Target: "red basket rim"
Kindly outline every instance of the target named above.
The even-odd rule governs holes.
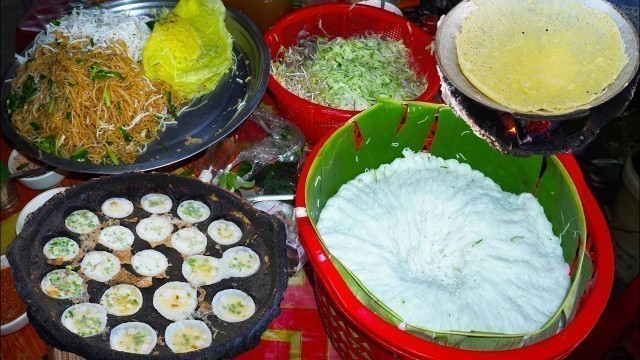
[[[292,12],[282,17],[265,33],[263,37],[269,48],[273,37],[277,38],[277,33],[284,27],[290,23],[300,18],[304,18],[317,15],[325,12],[344,11],[355,11],[365,13],[374,13],[377,17],[389,22],[394,22],[399,24],[404,23],[411,28],[411,32],[417,36],[425,36],[433,42],[434,40],[426,31],[412,22],[406,19],[388,11],[367,5],[342,3],[325,3],[306,7]],[[270,74],[268,81],[268,88],[273,92],[277,94],[285,94],[290,97],[295,97],[304,106],[311,106],[317,108],[323,112],[346,116],[354,116],[362,111],[338,109],[329,107],[309,101],[294,94],[283,86]],[[432,86],[433,81],[428,83],[426,90],[412,101],[427,101],[433,98],[440,88],[440,81],[435,82],[436,86]],[[433,75],[439,80],[440,78],[435,66]],[[270,54],[270,59],[274,58],[276,54]],[[430,56],[433,56],[435,65],[435,54]]]
[[[320,280],[333,304],[349,320],[352,325],[384,348],[407,357],[418,358],[455,358],[494,359],[533,358],[537,359],[564,358],[583,341],[595,325],[603,312],[609,297],[613,282],[614,270],[613,249],[606,221],[598,204],[586,185],[578,163],[570,153],[556,156],[565,167],[577,190],[584,209],[588,236],[591,240],[594,266],[591,291],[582,297],[582,302],[572,322],[557,334],[539,342],[518,349],[495,351],[482,351],[466,350],[448,347],[427,341],[399,329],[379,317],[357,299],[340,275],[323,248],[308,217],[297,217],[301,241],[318,279]],[[296,189],[295,206],[306,208],[305,186],[310,168],[318,153],[331,134],[327,134],[318,142],[306,161]]]

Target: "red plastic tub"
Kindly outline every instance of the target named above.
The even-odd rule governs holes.
[[[318,307],[324,327],[333,345],[343,359],[388,359],[392,358],[427,359],[549,359],[565,358],[583,341],[596,324],[606,305],[613,282],[613,251],[609,231],[601,210],[586,185],[577,162],[572,155],[561,155],[557,157],[569,174],[577,190],[584,209],[588,236],[586,246],[593,263],[593,275],[582,298],[573,321],[557,334],[534,344],[513,350],[497,351],[471,351],[442,346],[419,338],[401,330],[380,318],[358,300],[342,278],[324,250],[308,216],[297,217],[301,240],[315,274],[314,284]],[[305,186],[311,165],[328,136],[326,136],[315,148],[307,160],[297,187],[295,206],[306,209]]]
[[[409,52],[414,71],[419,75],[427,77],[427,89],[414,100],[427,101],[432,99],[440,87],[440,79],[437,73],[435,57],[431,45],[433,40],[424,30],[404,18],[387,11],[365,5],[352,5],[344,3],[329,3],[304,8],[291,13],[280,20],[263,36],[269,48],[272,60],[276,57],[281,46],[287,48],[296,44],[299,32],[304,29],[308,34],[333,38],[369,34],[379,34],[391,39],[402,40]],[[269,76],[268,87],[283,116],[300,127],[310,144],[314,144],[325,135],[335,130],[359,112],[346,110],[335,109],[312,103],[293,94],[280,85],[273,76]]]

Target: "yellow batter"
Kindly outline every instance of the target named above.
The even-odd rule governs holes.
[[[468,15],[455,39],[461,69],[472,84],[487,96],[499,103],[520,112],[543,112],[560,113],[577,108],[593,100],[614,81],[628,60],[624,52],[624,47],[620,32],[615,22],[606,14],[589,8],[580,0],[474,0],[477,7]]]

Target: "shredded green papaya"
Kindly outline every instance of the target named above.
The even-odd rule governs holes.
[[[288,49],[281,48],[280,53],[271,64],[272,74],[281,85],[296,95],[312,102],[329,107],[348,110],[363,110],[373,105],[379,97],[397,100],[412,100],[424,92],[427,86],[426,78],[419,76],[412,70],[407,49],[402,41],[383,38],[377,34],[346,39],[338,37],[331,40],[321,37],[309,38]]]

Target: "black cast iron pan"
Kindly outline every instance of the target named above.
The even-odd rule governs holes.
[[[56,195],[35,212],[29,216],[21,233],[9,246],[7,252],[18,292],[26,304],[30,322],[46,343],[62,350],[72,352],[90,359],[211,359],[235,356],[256,346],[269,324],[280,312],[280,306],[287,283],[285,244],[286,236],[283,224],[274,217],[259,211],[229,192],[193,179],[188,179],[173,175],[156,173],[128,173],[94,180],[72,187]],[[171,322],[159,314],[152,305],[154,290],[169,281],[186,281],[181,272],[183,258],[176,250],[162,245],[154,248],[167,256],[170,265],[166,272],[167,278],[153,278],[153,286],[140,289],[144,298],[142,309],[132,316],[108,316],[107,328],[102,334],[84,338],[73,333],[61,325],[60,318],[64,310],[73,304],[70,300],[51,299],[40,290],[40,283],[45,274],[57,268],[64,268],[67,263],[56,266],[47,263],[42,251],[44,244],[54,236],[67,236],[79,242],[79,237],[65,229],[64,220],[73,210],[88,209],[97,214],[102,222],[105,218],[100,209],[102,203],[110,197],[126,197],[135,204],[134,212],[119,223],[137,235],[132,247],[133,253],[152,247],[138,237],[135,228],[136,222],[125,221],[151,216],[139,206],[141,196],[151,192],[165,193],[173,200],[172,214],[176,215],[176,209],[181,201],[190,199],[202,201],[211,208],[211,217],[195,226],[205,234],[208,226],[213,220],[224,219],[236,223],[242,230],[243,236],[239,242],[231,246],[218,245],[209,238],[205,254],[219,258],[226,249],[235,246],[248,246],[261,257],[261,269],[255,274],[245,278],[230,278],[214,284],[202,287],[206,292],[204,300],[209,303],[218,291],[233,288],[244,291],[252,297],[256,305],[256,312],[250,319],[237,323],[227,323],[210,314],[205,318],[217,332],[210,347],[189,353],[175,354],[164,344],[158,343],[151,355],[136,355],[112,350],[109,345],[109,330],[124,322],[138,321],[146,323],[155,329],[160,339]],[[110,285],[88,279],[89,302],[99,303],[101,296]],[[98,243],[94,250],[111,251]],[[129,264],[122,264],[123,269],[135,273]]]

